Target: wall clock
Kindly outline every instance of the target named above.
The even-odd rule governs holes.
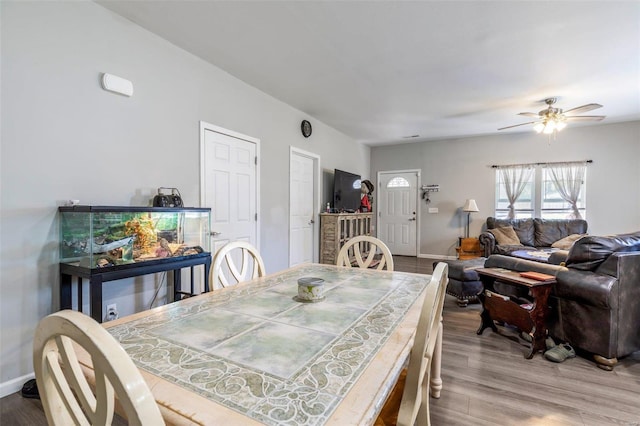
[[[311,135],[312,131],[312,127],[310,122],[306,120],[303,120],[301,123],[301,130],[304,137],[307,138]]]

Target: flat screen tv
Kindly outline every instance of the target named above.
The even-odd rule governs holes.
[[[334,185],[333,208],[339,212],[345,211],[352,212],[358,209],[360,205],[361,195],[361,176],[341,170],[335,169],[334,174]]]

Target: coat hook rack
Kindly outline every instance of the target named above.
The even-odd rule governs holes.
[[[429,193],[433,192],[439,192],[439,185],[435,184],[431,184],[429,185],[423,184],[420,188],[422,192],[422,199],[428,204],[431,202]]]

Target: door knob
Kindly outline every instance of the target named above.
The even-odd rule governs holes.
[[[213,237],[220,235],[221,233],[222,232],[211,231],[210,234],[210,236],[215,236]]]
[[[416,220],[415,216],[414,218],[410,218],[407,220],[411,221],[415,221]]]
[[[315,223],[315,221],[316,220],[312,219],[308,222],[309,225],[310,223],[310,225]]]

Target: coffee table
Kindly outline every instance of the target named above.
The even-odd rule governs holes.
[[[552,279],[541,281],[523,277],[518,272],[500,268],[481,268],[476,270],[484,286],[484,290],[478,295],[483,307],[481,315],[481,324],[476,334],[481,335],[485,329],[490,327],[494,332],[498,332],[494,321],[499,321],[516,326],[519,330],[529,334],[532,338],[530,351],[524,355],[527,359],[531,359],[535,353],[546,349],[545,340],[547,333],[546,321],[548,310],[548,299],[552,286],[556,281]],[[493,289],[496,281],[528,289],[528,294],[531,299],[531,303],[524,303],[506,295],[501,294]]]

